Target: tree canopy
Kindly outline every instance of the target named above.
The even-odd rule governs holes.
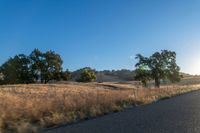
[[[161,79],[167,79],[171,81],[172,82],[176,82],[180,81],[180,77],[181,77],[179,74],[180,68],[176,63],[176,53],[173,51],[163,50],[160,52],[156,52],[152,55],[149,57],[145,57],[140,54],[137,54],[136,57],[137,61],[138,59],[138,63],[135,65],[136,69],[136,79],[140,80],[145,86],[147,82],[147,81],[151,79],[154,79],[155,81],[155,87],[160,87],[160,83]]]
[[[53,51],[48,51],[45,53],[43,53],[37,49],[35,49],[30,55],[32,70],[34,76],[36,80],[40,80],[42,84],[43,83],[46,83],[51,80],[56,78],[53,78],[59,73],[61,73],[62,69],[62,64],[63,62],[59,54],[57,54]]]
[[[30,69],[30,60],[26,55],[22,54],[18,55],[17,55],[14,57],[7,60],[0,68],[0,72],[3,76],[2,80],[1,78],[1,83],[4,84],[8,84],[25,83],[29,83],[33,82],[34,79],[33,78],[32,73]]]
[[[32,83],[40,81],[42,83],[46,83],[51,80],[57,80],[59,76],[59,80],[63,79],[64,80],[69,78],[66,78],[66,73],[62,71],[62,64],[63,62],[59,54],[58,54],[53,51],[48,51],[44,53],[37,49],[34,49],[29,56],[23,55],[25,54],[16,55],[15,57],[11,58],[7,61],[0,67],[1,79],[0,78],[1,84],[9,84],[28,83]]]
[[[78,71],[80,72],[80,76],[76,79],[76,81],[81,82],[91,82],[96,80],[96,74],[95,70],[90,69],[92,68],[87,67],[79,70]]]
[[[73,80],[72,77],[75,78],[76,81],[81,82],[88,82],[95,81],[96,79],[96,71],[88,67],[83,68],[74,72],[73,73],[68,70],[63,71],[63,70],[62,66],[63,62],[60,55],[53,51],[51,51],[43,52],[38,49],[34,49],[31,53],[31,54],[27,56],[23,54],[20,54],[8,59],[5,63],[0,66],[0,84],[9,84],[38,83],[38,82],[43,83],[47,83],[52,80],[60,81],[62,80],[64,81]]]

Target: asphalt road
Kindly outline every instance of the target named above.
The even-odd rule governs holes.
[[[90,120],[70,125],[47,131],[46,133],[200,133],[200,91],[197,91],[190,93],[169,99],[161,101],[148,105],[138,107],[134,107],[130,109],[127,109],[122,112],[116,113],[109,115]]]

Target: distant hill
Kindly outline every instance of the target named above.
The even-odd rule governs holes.
[[[82,70],[85,69],[89,69],[95,71],[97,76],[97,80],[95,81],[100,82],[113,82],[128,81],[133,81],[134,79],[134,75],[135,75],[134,71],[129,70],[125,69],[119,70],[111,70],[97,71],[89,67],[85,67],[85,68],[80,69],[73,72],[72,73],[72,81],[75,81],[78,77],[79,79]]]
[[[133,81],[134,79],[134,75],[135,75],[134,71],[129,70],[125,69],[121,69],[123,70],[111,70],[113,71],[107,70],[97,72],[97,82],[110,82],[125,81]]]
[[[189,73],[180,72],[180,76],[181,74],[184,78],[191,77],[195,76],[196,75],[187,74]]]

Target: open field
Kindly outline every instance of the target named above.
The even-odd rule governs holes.
[[[56,125],[74,122],[81,119],[86,119],[92,117],[99,116],[111,112],[119,111],[123,109],[132,105],[141,105],[146,104],[165,98],[200,89],[200,84],[191,82],[193,78],[182,81],[184,82],[177,85],[167,85],[163,86],[159,89],[153,88],[143,88],[138,84],[134,82],[114,83],[115,82],[101,83],[89,83],[85,84],[79,83],[55,84],[41,85],[42,84],[20,85],[10,85],[0,86],[0,133],[14,132],[19,133],[34,133],[46,128],[56,126]]]

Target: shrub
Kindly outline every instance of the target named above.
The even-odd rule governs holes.
[[[76,80],[79,82],[91,82],[96,80],[96,73],[92,70],[88,69],[84,69],[81,74],[80,76],[81,77]]]

